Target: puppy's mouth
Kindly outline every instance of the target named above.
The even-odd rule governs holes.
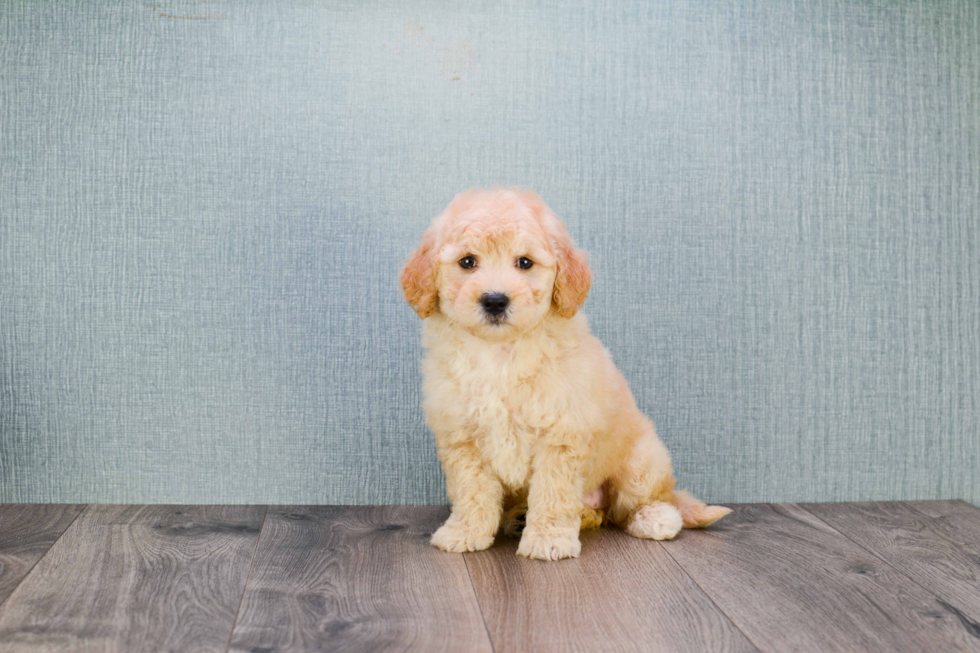
[[[508,314],[506,313],[498,315],[493,315],[485,313],[483,315],[484,322],[488,325],[494,327],[505,326],[508,324]]]

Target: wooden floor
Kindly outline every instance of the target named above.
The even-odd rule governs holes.
[[[980,510],[961,501],[903,503],[738,505],[734,513],[709,530],[683,532],[676,540],[662,543],[636,540],[613,528],[583,534],[582,558],[549,564],[516,557],[516,543],[501,536],[490,551],[463,555],[442,553],[428,545],[428,537],[449,513],[444,507],[332,507],[0,505],[0,651],[363,651],[386,650],[453,651],[574,651],[625,650],[664,651],[980,651]]]

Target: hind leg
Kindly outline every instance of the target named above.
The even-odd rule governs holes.
[[[677,508],[665,502],[656,501],[641,506],[632,513],[626,523],[625,531],[631,536],[643,539],[665,540],[674,538],[682,528],[682,517]]]
[[[583,506],[582,513],[582,522],[580,530],[584,531],[598,529],[602,526],[605,514],[603,509],[593,509],[587,506]]]
[[[637,441],[623,466],[610,478],[611,502],[608,515],[610,520],[624,528],[628,534],[639,538],[661,540],[673,538],[679,533],[683,525],[681,513],[672,503],[672,491],[675,483],[669,454],[657,437],[651,422],[644,424],[644,433]]]

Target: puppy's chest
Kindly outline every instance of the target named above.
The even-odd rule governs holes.
[[[472,368],[473,372],[458,379],[459,392],[468,425],[486,462],[503,483],[511,489],[525,488],[529,475],[533,448],[544,427],[538,407],[541,403],[540,392],[540,371],[527,364],[515,364],[499,352],[490,351],[479,359]]]

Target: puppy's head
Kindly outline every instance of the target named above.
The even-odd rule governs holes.
[[[407,301],[423,319],[437,311],[475,335],[494,340],[511,338],[539,324],[551,314],[566,318],[574,316],[584,301],[590,287],[591,277],[584,252],[574,248],[566,228],[533,192],[500,189],[467,191],[457,196],[425,232],[420,246],[408,260],[401,274],[401,281]]]

